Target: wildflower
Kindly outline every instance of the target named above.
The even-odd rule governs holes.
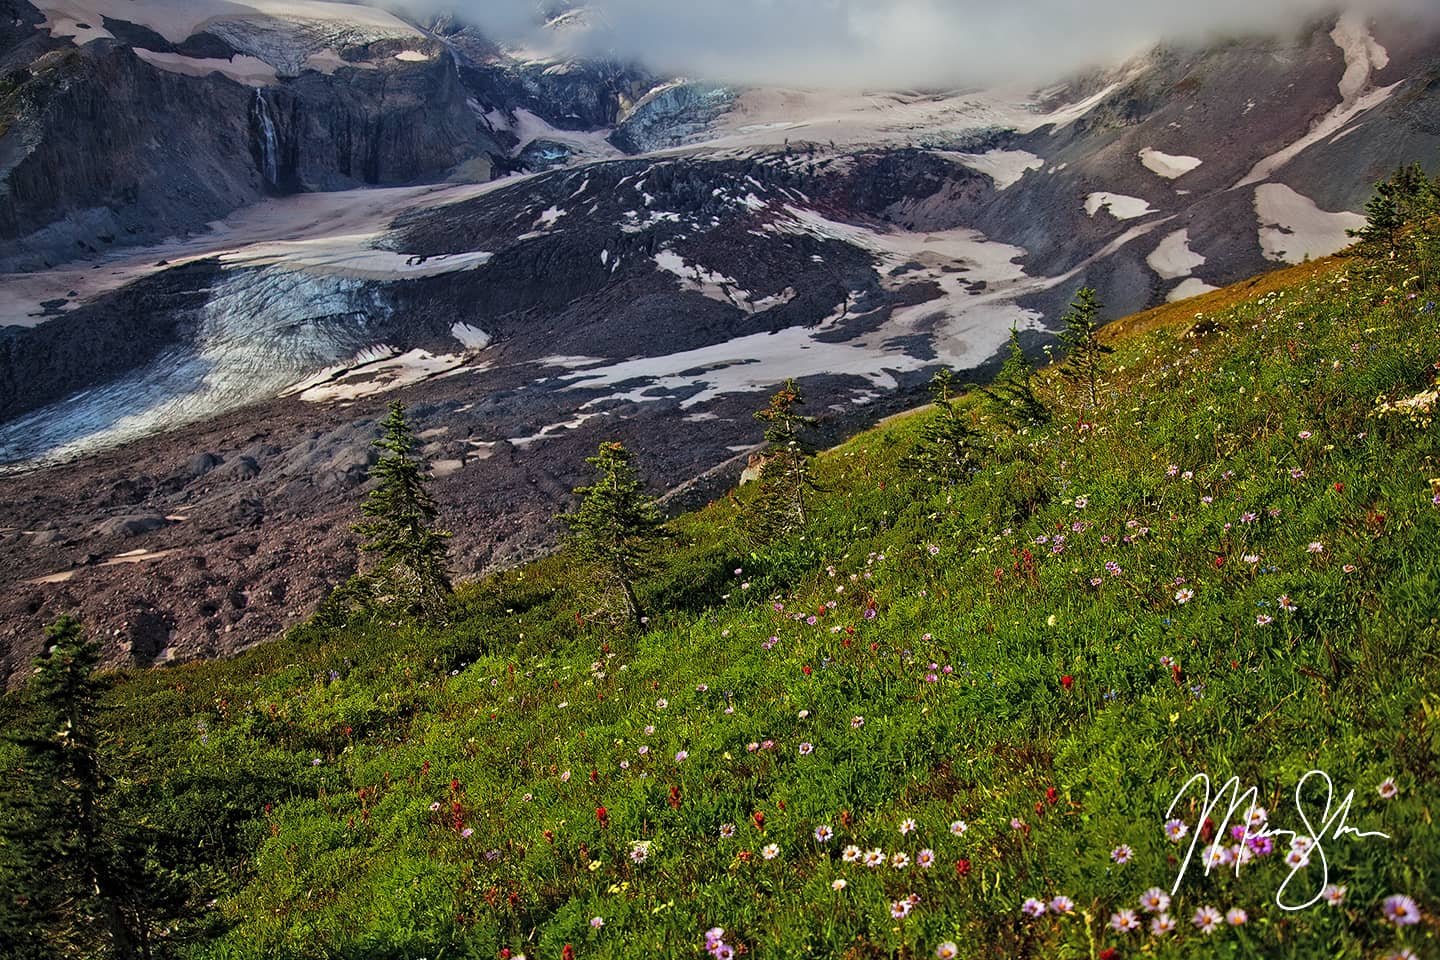
[[[1113,849],[1111,853],[1111,857],[1114,862],[1118,864],[1124,864],[1129,862],[1133,856],[1133,850],[1127,845],[1122,844]]]
[[[1255,554],[1245,554],[1242,558],[1243,561],[1253,566],[1259,561],[1260,557]]]
[[[569,782],[572,773],[568,770],[562,772],[560,779],[563,782]]]
[[[1393,777],[1384,779],[1377,789],[1378,794],[1384,799],[1393,799],[1399,792],[1398,786]]]
[[[1420,920],[1420,909],[1414,900],[1408,896],[1396,894],[1385,899],[1382,904],[1382,910],[1386,919],[1397,926],[1405,926],[1418,924]]]
[[[1344,902],[1347,890],[1346,886],[1342,885],[1328,884],[1322,892],[1322,897],[1328,905],[1333,907],[1340,906]]]
[[[1353,564],[1345,564],[1342,568],[1343,572],[1347,573],[1352,573],[1358,568]],[[1440,496],[1437,496],[1437,503],[1440,503]]]
[[[1324,548],[1323,544],[1319,542],[1311,542],[1307,547],[1307,552],[1314,553],[1319,553],[1323,552]]]
[[[922,869],[929,869],[933,867],[936,859],[933,850],[927,848],[921,850],[916,857],[916,865]]]
[[[939,960],[954,960],[959,954],[958,947],[954,942],[946,941],[938,945],[935,951],[935,957]]]
[[[1164,936],[1173,932],[1176,928],[1177,924],[1167,913],[1161,913],[1151,920],[1150,929],[1153,935],[1157,936]]]
[[[721,825],[719,833],[722,839],[732,839],[736,834],[736,826],[732,823],[726,823]]]
[[[1285,861],[1292,871],[1296,871],[1309,865],[1310,861],[1310,857],[1308,851],[1301,849],[1292,849],[1286,856]]]
[[[1141,894],[1140,901],[1140,906],[1143,911],[1149,913],[1160,913],[1166,910],[1170,903],[1170,897],[1161,888],[1153,887]]]
[[[864,725],[866,719],[862,716],[856,716],[851,718],[850,724],[853,729],[858,729]]]
[[[1265,808],[1262,807],[1252,806],[1246,814],[1246,819],[1249,826],[1257,829],[1263,827],[1268,819],[1268,814]]]
[[[1188,827],[1184,822],[1178,819],[1171,819],[1164,824],[1164,831],[1167,838],[1173,842],[1177,843],[1188,834]]]
[[[632,862],[636,864],[642,864],[647,860],[650,846],[650,841],[636,841],[632,846],[629,856]]]
[[[847,881],[842,878],[834,880],[831,884],[832,890],[838,891],[844,889],[847,885]]]
[[[812,744],[808,742],[802,742],[799,746],[798,750],[800,755],[805,756],[810,754],[813,752],[814,748]]]
[[[1214,932],[1222,920],[1222,916],[1218,910],[1210,906],[1204,906],[1197,910],[1192,918],[1192,922],[1201,933],[1208,935]]]
[[[1257,515],[1253,512],[1244,512],[1241,517],[1241,523],[1252,523],[1257,519]]]
[[[643,756],[649,753],[649,749],[648,745],[643,745],[643,744],[638,747],[637,751],[639,755]]]
[[[955,869],[957,877],[963,878],[969,875],[972,868],[971,861],[967,858],[961,858],[956,862]]]
[[[1052,899],[1049,905],[1049,909],[1053,912],[1059,914],[1064,914],[1072,912],[1074,905],[1070,897],[1059,895]]]
[[[1073,677],[1069,675],[1065,675],[1061,677],[1060,683],[1063,689],[1068,690],[1072,689],[1074,681]]]
[[[441,804],[437,801],[432,803],[429,808],[431,812],[439,811]]]
[[[682,762],[688,758],[688,752],[680,749],[675,755],[675,760],[677,763]]]
[[[1164,655],[1159,658],[1159,664],[1163,667],[1169,668],[1175,664],[1175,660],[1172,656]]]
[[[1227,911],[1225,915],[1225,919],[1228,924],[1232,926],[1240,926],[1248,922],[1248,914],[1243,908],[1234,907]]]
[[[1078,509],[1085,509],[1088,505],[1088,497],[1081,496],[1076,498],[1073,505]]]
[[[908,855],[902,852],[896,852],[890,859],[890,864],[893,869],[899,870],[904,869],[909,865],[910,861]]]
[[[1419,960],[1418,955],[1408,948],[1402,948],[1385,954],[1383,960]]]
[[[762,848],[761,854],[764,859],[769,860],[775,859],[779,854],[779,848],[777,844],[771,843]]]
[[[1046,910],[1046,906],[1043,901],[1033,898],[1027,898],[1022,905],[1021,909],[1023,913],[1032,918],[1042,916]]]
[[[1313,435],[1311,431],[1307,430],[1301,430],[1298,435],[1299,439],[1304,440],[1310,439]]]
[[[1193,589],[1186,587],[1179,590],[1175,593],[1175,599],[1178,604],[1183,604],[1187,603],[1194,598],[1195,594]]]
[[[906,818],[900,823],[899,830],[902,835],[907,835],[913,832],[917,829],[917,822],[912,818]]]
[[[1298,609],[1298,605],[1287,595],[1283,595],[1277,599],[1278,606],[1287,613],[1292,613]]]
[[[927,547],[928,553],[932,556],[938,555],[940,548],[936,544],[932,544]]]
[[[855,863],[860,861],[862,854],[858,846],[852,845],[847,845],[842,852],[842,860],[847,863]]]
[[[886,861],[886,857],[881,849],[877,848],[865,852],[863,862],[865,867],[872,869],[882,866]]]
[[[661,698],[656,701],[655,705],[657,709],[662,710],[666,709],[668,706],[668,702],[665,698]]]
[[[1262,627],[1270,625],[1273,621],[1273,617],[1267,614],[1259,614],[1256,618],[1256,625]]]
[[[1207,870],[1216,867],[1225,866],[1233,857],[1227,847],[1212,843],[1203,853],[1204,863]]]
[[[1112,914],[1109,924],[1115,932],[1126,933],[1138,929],[1141,925],[1134,911],[1127,908]]]
[[[968,824],[961,820],[953,821],[949,826],[949,830],[951,834],[958,837],[964,835],[968,829]]]
[[[833,837],[833,831],[828,825],[821,825],[816,827],[814,834],[816,841],[823,844]]]
[[[604,925],[604,921],[602,917],[596,916],[590,919],[589,924],[594,929],[601,929]]]
[[[892,902],[890,912],[893,919],[904,919],[908,914],[912,908],[909,900],[900,900]]]
[[[473,834],[473,829],[467,827],[461,831],[460,836],[464,839],[470,838]]]

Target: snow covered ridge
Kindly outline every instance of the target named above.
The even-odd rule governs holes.
[[[48,19],[42,27],[57,37],[72,37],[78,44],[113,36],[101,26],[105,18],[130,22],[147,28],[175,44],[220,23],[261,18],[320,25],[339,33],[374,38],[424,37],[420,31],[385,10],[368,5],[327,0],[31,0]]]
[[[41,27],[57,38],[68,38],[78,45],[116,37],[103,26],[106,18],[142,25],[172,43],[181,43],[198,33],[211,33],[241,52],[231,59],[199,58],[135,48],[137,54],[160,69],[195,76],[217,71],[237,81],[257,86],[276,82],[277,75],[294,76],[308,68],[331,74],[340,65],[374,68],[374,64],[347,64],[338,57],[339,48],[386,39],[426,40],[424,33],[385,10],[364,4],[322,0],[36,0],[35,5],[48,18]],[[423,62],[431,56],[419,50],[404,50],[394,56],[400,62]]]

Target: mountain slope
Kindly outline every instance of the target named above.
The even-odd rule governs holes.
[[[117,40],[13,34],[61,59],[130,69],[147,84],[224,92],[225,117],[188,119],[234,140],[221,165],[257,197],[269,179],[306,191],[370,181],[369,162],[384,180],[481,177],[464,157],[504,171],[532,162],[538,172],[498,180],[305,193],[246,206],[206,233],[0,280],[0,304],[13,324],[0,338],[0,458],[20,473],[0,480],[11,514],[0,547],[12,588],[0,622],[19,670],[36,624],[75,604],[116,639],[110,656],[144,662],[225,654],[291,625],[351,570],[343,518],[361,493],[375,417],[392,392],[414,406],[443,500],[466,512],[455,547],[460,570],[480,573],[547,548],[582,455],[606,434],[640,446],[677,490],[702,502],[745,465],[754,397],[788,375],[801,377],[833,437],[913,403],[917,389],[940,364],[984,374],[1013,323],[1036,350],[1077,287],[1098,287],[1109,318],[1341,247],[1373,180],[1439,144],[1432,24],[1340,18],[1279,38],[1253,37],[1204,49],[1172,48],[1046,90],[838,95],[662,83],[632,69],[504,50],[454,22],[368,26],[341,44],[343,67],[314,51],[334,33],[289,15],[250,14],[178,40],[107,26]],[[214,29],[275,70],[275,83],[180,75],[142,58],[139,43],[182,45]],[[439,139],[425,142],[374,113],[389,103]],[[188,217],[161,189],[135,195]],[[168,183],[176,178],[140,157],[136,171]]]
[[[118,810],[147,810],[147,830],[177,850],[206,849],[232,881],[190,866],[196,901],[218,895],[215,913],[173,928],[179,955],[201,957],[512,955],[609,957],[699,953],[707,930],[757,956],[938,955],[1047,957],[1115,950],[1181,958],[1231,949],[1265,955],[1368,957],[1424,943],[1428,928],[1386,922],[1384,898],[1409,895],[1426,925],[1434,914],[1436,706],[1426,670],[1437,649],[1435,437],[1427,422],[1376,405],[1434,393],[1440,331],[1430,296],[1391,298],[1360,263],[1328,262],[1293,269],[1120,325],[1099,407],[1087,412],[1051,369],[1037,385],[1057,422],[1015,436],[989,420],[977,396],[964,403],[994,448],[974,477],[954,487],[930,485],[899,467],[929,414],[908,415],[821,456],[812,527],[776,542],[747,542],[744,493],[674,522],[663,570],[641,585],[651,626],[635,637],[590,620],[591,601],[566,554],[464,588],[453,625],[428,629],[363,619],[332,630],[312,625],[232,661],[127,675],[108,700],[107,722],[126,736]],[[1169,893],[1182,859],[1228,831],[1223,812],[1171,801],[1195,772],[1256,786],[1271,829],[1305,831],[1291,793],[1306,770],[1322,770],[1353,797],[1345,823],[1389,838],[1332,838],[1283,894],[1285,833],[1236,875],[1190,867],[1166,911],[1178,930],[1122,932],[1111,924],[1153,887]],[[1190,922],[1202,907],[1245,911],[1209,934]],[[1337,904],[1284,912],[1327,884],[1344,885]],[[1186,828],[1178,845],[1162,829],[1172,816]]]

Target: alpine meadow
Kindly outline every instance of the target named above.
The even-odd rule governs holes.
[[[765,444],[758,477],[695,511],[664,518],[644,444],[602,441],[555,553],[475,580],[445,569],[450,504],[431,496],[403,405],[393,404],[370,469],[373,494],[355,514],[361,572],[313,618],[230,659],[100,673],[95,632],[69,617],[54,624],[26,684],[0,701],[0,955],[17,960],[102,956],[220,960],[713,957],[972,958],[1430,958],[1439,951],[1440,619],[1440,182],[1409,166],[1379,186],[1353,248],[1120,320],[1076,283],[1058,347],[1041,351],[1012,335],[999,376],[974,389],[943,370],[927,405],[821,451],[800,386],[754,397],[753,443]]]

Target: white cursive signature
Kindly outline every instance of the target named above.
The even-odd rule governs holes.
[[[1295,807],[1304,830],[1298,831],[1272,828],[1263,815],[1256,817],[1258,788],[1253,786],[1242,792],[1239,777],[1231,777],[1212,796],[1212,783],[1207,773],[1195,774],[1178,792],[1166,812],[1167,819],[1173,817],[1175,810],[1197,784],[1203,791],[1203,805],[1196,823],[1215,822],[1214,844],[1220,841],[1237,811],[1242,813],[1243,833],[1237,834],[1241,847],[1250,847],[1252,838],[1289,837],[1291,850],[1299,849],[1301,855],[1293,858],[1289,872],[1276,892],[1275,903],[1287,911],[1303,910],[1319,902],[1329,884],[1328,861],[1324,848],[1325,840],[1337,840],[1349,834],[1354,839],[1374,837],[1389,839],[1389,835],[1378,831],[1363,832],[1346,824],[1355,795],[1352,789],[1337,805],[1334,785],[1329,775],[1322,770],[1311,770],[1301,777],[1295,788]],[[1321,878],[1313,896],[1302,903],[1287,903],[1286,892],[1299,873],[1318,862]],[[1323,807],[1316,822],[1307,811],[1303,788],[1313,777],[1323,781]],[[1172,895],[1177,893],[1201,838],[1201,830],[1196,826],[1171,890]],[[1229,804],[1221,818],[1212,816],[1228,798]],[[1246,858],[1236,857],[1233,862],[1237,875]],[[1206,855],[1204,871],[1207,876],[1213,865],[1212,858]]]

